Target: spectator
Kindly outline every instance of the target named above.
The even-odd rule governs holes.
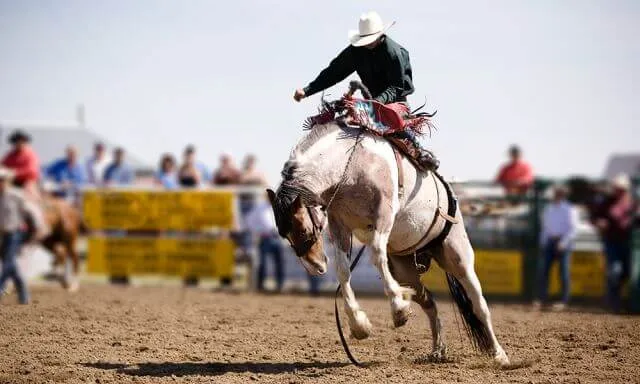
[[[522,154],[521,150],[518,146],[514,145],[509,149],[510,162],[504,165],[496,178],[496,182],[502,185],[508,195],[523,195],[531,186],[533,184],[534,178],[532,167],[522,159]]]
[[[197,170],[199,171],[202,180],[210,180],[211,176],[210,172],[207,166],[203,162],[199,161],[196,154],[196,150],[195,146],[190,144],[185,147],[184,153],[185,157],[188,155],[193,157],[193,161]]]
[[[117,147],[113,153],[113,161],[105,170],[103,179],[105,184],[110,185],[129,185],[133,182],[134,176],[132,169],[124,162],[125,152],[123,148]]]
[[[192,146],[188,146],[184,153],[183,163],[178,172],[178,181],[181,187],[192,188],[198,187],[201,183],[203,176],[201,170],[196,161],[194,148]]]
[[[275,267],[277,291],[281,292],[284,282],[284,275],[283,250],[281,241],[277,231],[271,205],[266,201],[262,201],[253,205],[253,209],[246,214],[244,218],[245,229],[258,238],[259,262],[258,270],[257,287],[260,291],[264,291],[264,281],[266,274],[266,268],[267,256],[271,256]]]
[[[106,148],[102,142],[96,142],[94,145],[94,152],[92,156],[86,161],[86,173],[88,182],[95,185],[100,185],[103,183],[103,179],[106,169],[110,162],[106,153]]]
[[[26,283],[23,278],[17,265],[17,258],[22,244],[23,234],[20,229],[23,219],[27,219],[27,214],[26,201],[23,196],[21,191],[10,186],[9,183],[12,175],[12,171],[6,168],[0,168],[0,228],[2,232],[2,240],[0,248],[0,254],[2,261],[2,272],[0,275],[0,295],[4,292],[6,281],[11,277],[17,290],[20,304],[28,304],[29,300],[29,295]]]
[[[629,274],[631,251],[631,236],[632,224],[635,207],[630,191],[631,183],[629,177],[624,174],[620,174],[611,181],[612,192],[592,214],[592,222],[598,230],[601,238],[606,259],[606,292],[608,305],[615,312],[619,312],[621,308],[621,290]]]
[[[266,186],[268,184],[264,174],[256,169],[256,163],[257,161],[255,156],[251,154],[246,156],[243,166],[243,170],[240,179],[240,184],[251,185]]]
[[[213,181],[214,185],[232,185],[240,183],[240,171],[236,168],[230,155],[224,153],[220,158],[220,167],[216,170]]]
[[[170,154],[164,154],[161,159],[159,170],[156,176],[156,184],[160,185],[166,189],[176,189],[179,187],[177,179],[176,164],[175,158]]]
[[[9,142],[13,147],[2,161],[2,165],[12,170],[14,175],[13,180],[13,184],[24,189],[27,194],[35,198],[39,198],[37,183],[40,176],[40,168],[38,156],[29,144],[31,140],[30,135],[18,129],[9,136]]]
[[[62,191],[61,192],[63,197],[75,197],[75,195],[79,189],[86,181],[85,169],[78,161],[77,149],[72,146],[66,147],[66,153],[65,157],[56,161],[45,170],[46,177],[53,180],[60,185]]]
[[[567,199],[568,190],[562,186],[555,186],[553,201],[544,209],[542,220],[542,230],[540,238],[540,243],[542,251],[542,262],[539,269],[538,288],[539,293],[538,298],[534,303],[534,307],[539,308],[547,299],[549,272],[554,261],[559,261],[561,284],[562,288],[561,301],[553,305],[554,310],[563,310],[568,303],[570,292],[570,258],[577,229],[578,219],[577,212]]]

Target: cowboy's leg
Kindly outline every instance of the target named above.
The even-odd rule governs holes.
[[[20,304],[27,304],[29,301],[29,295],[27,285],[18,267],[16,262],[22,243],[23,234],[18,231],[11,233],[11,239],[7,250],[7,254],[13,259],[14,266],[13,273],[12,277],[18,293],[19,299]]]
[[[2,250],[3,262],[3,270],[2,275],[0,278],[0,288],[4,288],[4,284],[8,278],[12,278],[19,296],[20,303],[25,304],[27,303],[29,298],[28,295],[27,287],[21,275],[17,265],[17,257],[20,249],[22,238],[22,233],[18,231],[6,233],[3,238]]]
[[[370,245],[372,253],[372,262],[377,268],[383,281],[385,293],[391,300],[391,306],[393,322],[395,327],[403,326],[407,322],[411,312],[410,307],[410,302],[409,298],[415,293],[413,289],[409,288],[401,287],[392,275],[389,266],[387,252],[387,244],[389,236],[388,232],[375,231]]]
[[[413,131],[407,130],[394,132],[391,136],[396,138],[410,143],[415,148],[416,154],[414,155],[418,161],[424,168],[429,169],[434,171],[439,168],[439,161],[432,152],[423,147]]]
[[[361,310],[350,283],[351,274],[350,267],[350,262],[348,258],[348,251],[350,247],[350,232],[336,220],[332,220],[330,216],[329,222],[329,226],[335,251],[335,262],[338,282],[340,283],[342,295],[344,300],[344,306],[349,322],[350,331],[354,338],[359,339],[365,339],[370,335],[372,327],[370,322],[365,312]]]

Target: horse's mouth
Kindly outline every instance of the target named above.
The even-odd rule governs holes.
[[[324,261],[320,263],[313,261],[309,261],[304,258],[300,258],[303,265],[308,274],[314,276],[319,276],[324,275],[327,271],[327,264],[326,260],[328,259],[324,255]]]

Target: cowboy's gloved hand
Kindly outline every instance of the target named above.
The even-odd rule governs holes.
[[[294,93],[294,100],[298,102],[300,101],[306,96],[304,90],[302,89],[296,89]]]

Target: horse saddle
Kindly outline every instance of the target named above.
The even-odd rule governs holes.
[[[437,161],[430,152],[422,148],[414,136],[423,134],[425,130],[429,131],[434,127],[431,118],[436,114],[421,113],[411,112],[407,104],[401,102],[397,103],[383,104],[373,100],[346,97],[332,102],[323,102],[320,114],[309,118],[305,124],[305,128],[309,129],[316,124],[325,124],[333,121],[337,121],[349,126],[360,128],[385,139],[398,151],[404,155],[417,169],[423,172],[437,169]]]

